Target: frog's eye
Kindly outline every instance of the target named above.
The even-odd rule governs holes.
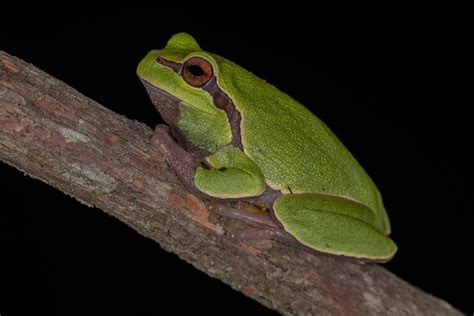
[[[208,61],[203,58],[199,57],[192,57],[185,62],[183,66],[183,70],[182,72],[184,80],[189,84],[195,87],[200,87],[204,85],[210,81],[213,77],[213,67]]]

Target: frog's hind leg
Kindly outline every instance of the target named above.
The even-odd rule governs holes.
[[[388,260],[393,256],[397,249],[395,243],[383,233],[383,229],[380,225],[375,213],[368,207],[358,202],[334,196],[307,193],[309,194],[295,194],[283,195],[276,200],[273,207],[275,216],[287,232],[302,244],[321,252],[379,261]]]

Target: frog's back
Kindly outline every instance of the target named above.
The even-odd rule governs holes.
[[[343,196],[360,202],[367,205],[383,217],[385,213],[379,192],[370,178],[364,170],[345,147],[323,122],[297,101],[266,82],[234,64],[228,62],[219,65],[221,71],[227,71],[236,75],[219,82],[224,89],[234,95],[233,100],[241,115],[241,122],[242,144],[247,155],[259,165],[269,186],[285,193],[316,193]],[[233,69],[224,69],[229,66]]]

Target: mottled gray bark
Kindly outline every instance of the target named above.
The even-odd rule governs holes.
[[[271,240],[238,240],[234,234],[248,224],[216,215],[199,199],[185,191],[173,172],[148,142],[153,132],[147,126],[114,113],[31,65],[0,51],[0,159],[5,162],[47,183],[89,205],[93,205],[124,222],[145,236],[157,241],[163,248],[176,254],[210,276],[215,277],[263,304],[284,314],[307,315],[320,314],[343,315],[377,315],[384,314],[401,315],[456,315],[461,314],[448,304],[410,285],[376,264],[362,264],[333,256],[315,255]]]

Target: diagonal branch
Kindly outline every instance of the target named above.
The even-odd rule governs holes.
[[[201,200],[186,192],[161,155],[148,144],[153,131],[147,126],[114,113],[31,65],[0,51],[0,160],[16,167],[89,205],[93,205],[124,222],[143,235],[156,241],[165,249],[175,253],[209,275],[219,279],[263,304],[284,314],[362,314],[367,315],[394,314],[456,315],[461,314],[448,304],[410,285],[376,264],[360,264],[332,256],[314,255],[270,240],[242,241],[234,237],[236,232],[245,227],[245,223],[217,216]]]

